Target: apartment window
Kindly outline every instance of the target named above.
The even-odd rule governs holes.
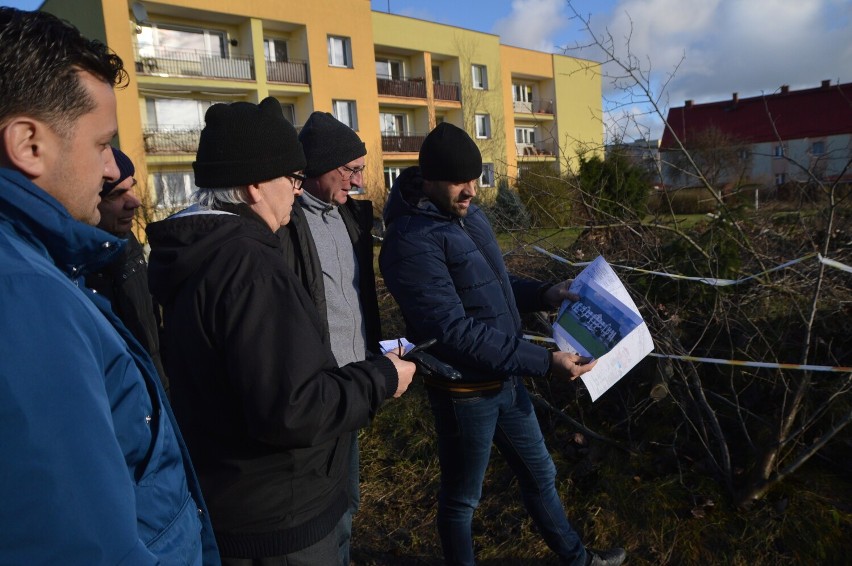
[[[526,127],[519,127],[515,129],[515,139],[516,143],[520,144],[529,145],[534,145],[536,141],[535,129]]]
[[[785,153],[784,148],[784,146],[779,144],[774,147],[774,157],[779,158],[783,157]]]
[[[166,57],[169,51],[191,53],[196,56],[200,54],[213,55],[220,57],[227,57],[226,41],[225,32],[195,28],[172,26],[153,23],[152,24],[139,26],[140,31],[137,37],[137,41],[140,57]]]
[[[487,68],[483,65],[472,65],[472,75],[473,87],[474,89],[487,90],[488,88]]]
[[[490,115],[486,114],[475,114],[476,137],[480,139],[486,139],[491,137]]]
[[[440,81],[441,79],[441,69],[439,65],[432,65],[432,79],[435,81]]]
[[[286,62],[289,60],[288,55],[287,45],[286,41],[278,39],[264,39],[264,53],[266,61],[275,62]]]
[[[825,143],[822,141],[818,141],[812,143],[811,151],[812,155],[817,156],[825,154]]]
[[[782,173],[780,173],[775,175],[775,185],[778,186],[783,185],[786,181],[786,174]]]
[[[331,66],[352,68],[351,42],[349,37],[328,36],[328,51],[329,65]]]
[[[532,86],[525,84],[513,84],[513,102],[532,102]]]
[[[357,113],[355,101],[335,100],[333,102],[333,115],[341,122],[345,124],[354,130],[358,131]]]
[[[400,135],[406,133],[405,122],[405,115],[401,114],[384,113],[380,113],[380,130],[382,134],[389,135]]]
[[[402,61],[385,59],[376,59],[376,73],[378,78],[389,79],[393,79],[397,80],[403,78],[403,65]]]
[[[210,106],[216,103],[212,101],[196,100],[146,98],[147,127],[156,130],[181,130],[202,129],[205,123],[204,119],[206,112]]]
[[[296,119],[295,108],[294,104],[286,104],[282,103],[281,105],[282,111],[285,117],[291,124],[296,125]]]
[[[483,169],[482,174],[479,180],[479,187],[490,187],[494,186],[494,167],[493,163],[483,163]]]
[[[157,200],[157,208],[175,208],[188,205],[191,194],[195,191],[194,174],[190,171],[183,172],[153,173],[153,177]]]
[[[385,167],[384,170],[384,180],[386,189],[389,191],[393,184],[400,175],[402,169],[399,167]]]

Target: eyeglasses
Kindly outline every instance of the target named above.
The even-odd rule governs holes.
[[[365,168],[363,165],[358,167],[352,168],[342,164],[341,168],[346,170],[350,174],[347,176],[344,175],[345,180],[349,180],[353,177],[359,174],[362,174]]]
[[[291,173],[285,176],[291,181],[294,190],[300,190],[306,178],[304,175],[296,173]]]

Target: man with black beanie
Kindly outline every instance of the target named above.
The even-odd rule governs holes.
[[[333,355],[323,318],[285,257],[277,231],[290,223],[295,197],[300,194],[306,160],[294,127],[284,118],[279,102],[270,96],[257,104],[242,102],[210,106],[193,166],[197,188],[193,206],[163,221],[149,225],[151,290],[164,309],[164,350],[176,415],[182,426],[206,496],[223,564],[230,566],[288,564],[327,566],[338,558],[337,526],[347,507],[350,437],[366,424],[385,400],[403,394],[413,377],[414,365],[393,354],[339,367]]]
[[[132,225],[136,211],[142,204],[134,190],[137,184],[134,165],[128,156],[113,146],[112,151],[119,173],[118,177],[104,183],[98,208],[101,217],[97,227],[127,241],[123,253],[112,263],[86,276],[86,285],[109,300],[113,311],[122,321],[151,356],[164,388],[168,394],[168,381],[162,365],[159,341],[159,313],[152,300],[148,286],[148,274],[144,251],[132,230]]]
[[[324,320],[333,355],[339,365],[365,360],[370,352],[377,354],[381,337],[380,322],[375,284],[372,237],[373,215],[371,201],[350,198],[349,190],[362,188],[366,146],[356,133],[329,113],[316,111],[310,115],[299,135],[306,157],[304,190],[297,200],[291,222],[279,232],[291,263],[300,276]],[[352,435],[349,484],[349,507],[339,523],[339,557],[341,566],[349,566],[352,519],[360,504],[359,475],[359,455],[357,435]]]
[[[555,466],[546,448],[523,378],[551,375],[572,380],[590,370],[595,364],[567,352],[552,352],[522,339],[519,311],[554,310],[569,296],[567,281],[555,285],[512,277],[508,274],[496,238],[484,213],[472,201],[482,169],[481,151],[465,131],[449,123],[441,123],[426,137],[419,153],[419,166],[406,169],[394,183],[384,213],[387,230],[380,256],[380,266],[386,285],[400,306],[406,325],[406,337],[415,342],[437,338],[429,353],[461,372],[461,379],[424,378],[435,422],[441,471],[437,524],[447,565],[474,565],[471,524],[478,503],[493,443],[498,447],[517,476],[524,504],[549,547],[557,554],[562,564],[580,566],[588,564],[617,566],[626,558],[623,548],[597,552],[585,549],[579,536],[569,523],[555,487]]]

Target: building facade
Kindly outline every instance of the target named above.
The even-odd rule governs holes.
[[[128,88],[118,91],[119,145],[136,162],[140,182],[147,178],[148,196],[156,217],[185,205],[195,185],[191,167],[207,107],[218,102],[259,101],[268,96],[276,97],[297,129],[313,111],[328,111],[358,132],[369,148],[364,191],[381,204],[389,186],[404,167],[415,164],[422,139],[436,124],[446,120],[467,130],[482,149],[484,165],[480,186],[493,188],[501,178],[517,176],[527,162],[549,162],[562,173],[574,166],[578,151],[601,151],[603,140],[600,65],[589,61],[501,45],[499,36],[371,10],[369,0],[317,0],[309,3],[290,0],[194,0],[137,1],[125,0],[47,0],[42,8],[72,22],[88,36],[104,40],[125,62],[131,79]]]
[[[784,85],[776,93],[742,99],[735,93],[727,100],[696,105],[688,100],[683,107],[670,108],[667,119],[669,127],[665,130],[660,146],[664,181],[667,187],[675,188],[701,185],[685,156],[688,152],[710,183],[723,190],[740,188],[744,186],[771,187],[794,183],[800,184],[841,182],[852,183],[852,103],[852,83],[835,84],[825,79],[818,88],[791,90]]]

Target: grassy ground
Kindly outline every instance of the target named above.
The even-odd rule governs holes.
[[[750,509],[738,509],[702,463],[670,449],[671,431],[654,431],[672,410],[669,400],[640,399],[641,416],[626,424],[618,415],[625,398],[617,387],[632,388],[632,398],[649,389],[647,382],[625,380],[593,405],[587,394],[569,384],[545,380],[529,381],[529,389],[594,430],[616,439],[620,448],[587,439],[553,413],[537,410],[544,435],[557,467],[557,483],[568,517],[590,547],[601,548],[618,545],[627,547],[629,565],[683,565],[714,564],[754,566],[848,564],[852,555],[852,478],[848,462],[852,439],[846,434],[825,457],[815,459]],[[427,566],[443,564],[435,522],[439,472],[431,413],[422,383],[415,382],[403,398],[386,403],[370,427],[361,432],[362,506],[354,521],[353,560],[357,566]],[[540,538],[519,500],[517,483],[501,456],[495,451],[486,477],[481,504],[474,518],[474,542],[478,563],[487,566],[554,565],[558,563]],[[535,233],[499,235],[503,250],[517,250],[532,244],[569,250],[578,233],[567,230],[540,230]],[[405,335],[398,309],[379,279],[379,295],[385,336]]]
[[[539,413],[546,439],[558,469],[557,483],[569,518],[590,547],[621,545],[628,549],[630,565],[726,564],[739,565],[847,564],[852,550],[852,486],[848,478],[827,466],[812,466],[748,511],[732,507],[722,489],[699,470],[684,468],[667,469],[658,462],[659,454],[649,450],[640,456],[593,442],[579,448],[575,431],[561,422],[555,422]],[[423,386],[416,383],[403,398],[386,404],[370,428],[362,432],[362,507],[355,521],[353,558],[356,565],[441,565],[441,549],[434,524],[439,473],[431,416]],[[481,505],[474,519],[474,543],[479,565],[556,565],[556,560],[539,537],[520,501],[516,480],[495,449],[486,478]]]

